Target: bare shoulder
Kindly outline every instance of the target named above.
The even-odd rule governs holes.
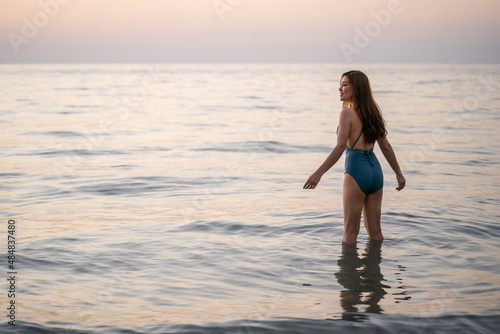
[[[339,125],[341,129],[345,129],[347,134],[350,132],[351,126],[354,122],[356,116],[355,114],[355,110],[352,108],[345,108],[341,110],[339,117]]]
[[[343,118],[347,120],[352,120],[355,116],[356,118],[356,113],[354,109],[355,108],[349,107],[347,108],[343,108],[340,113],[340,118]]]

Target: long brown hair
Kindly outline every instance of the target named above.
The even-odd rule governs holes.
[[[386,125],[380,109],[373,97],[368,77],[361,71],[354,70],[343,73],[341,77],[341,82],[344,77],[348,78],[350,83],[353,88],[353,96],[352,101],[355,109],[362,122],[362,129],[366,143],[372,143],[381,138],[384,138],[387,134]],[[343,101],[343,108],[349,107],[351,102],[347,101]]]

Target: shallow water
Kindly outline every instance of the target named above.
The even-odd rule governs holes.
[[[499,206],[500,119],[500,65],[358,65],[370,77],[374,94],[387,120],[390,139],[407,177],[407,189],[395,192],[396,180],[377,147],[376,152],[384,170],[385,188],[382,222],[386,239],[381,246],[368,243],[365,230],[361,231],[356,249],[341,249],[343,157],[314,191],[303,191],[302,184],[333,148],[340,105],[337,92],[339,75],[350,68],[333,64],[215,65],[1,65],[2,94],[0,109],[1,143],[0,205],[2,214],[2,240],[7,240],[7,219],[16,220],[17,329],[25,333],[309,333],[313,332],[414,333],[492,333],[500,325]],[[9,304],[5,291],[1,292],[0,306]],[[11,329],[4,317],[2,328]]]

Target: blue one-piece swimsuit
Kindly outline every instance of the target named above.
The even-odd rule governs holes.
[[[353,177],[362,191],[366,194],[372,194],[383,188],[383,173],[379,162],[373,150],[373,148],[369,150],[361,150],[353,149],[359,140],[363,132],[361,132],[351,149],[346,144],[345,172]],[[337,132],[338,134],[338,127]]]

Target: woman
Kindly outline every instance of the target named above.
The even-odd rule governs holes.
[[[398,184],[396,190],[401,191],[405,186],[405,179],[401,171],[394,152],[386,136],[387,134],[385,123],[380,110],[373,98],[368,78],[362,71],[349,71],[341,75],[340,92],[340,99],[343,103],[343,109],[340,113],[339,124],[337,131],[337,145],[322,164],[308,179],[304,185],[303,189],[315,189],[323,174],[329,170],[339,159],[346,149],[345,170],[343,190],[344,228],[343,243],[355,244],[360,227],[361,213],[363,213],[363,220],[370,240],[384,240],[380,225],[383,190],[383,174],[379,163],[373,151],[376,140],[384,156],[395,173]]]

